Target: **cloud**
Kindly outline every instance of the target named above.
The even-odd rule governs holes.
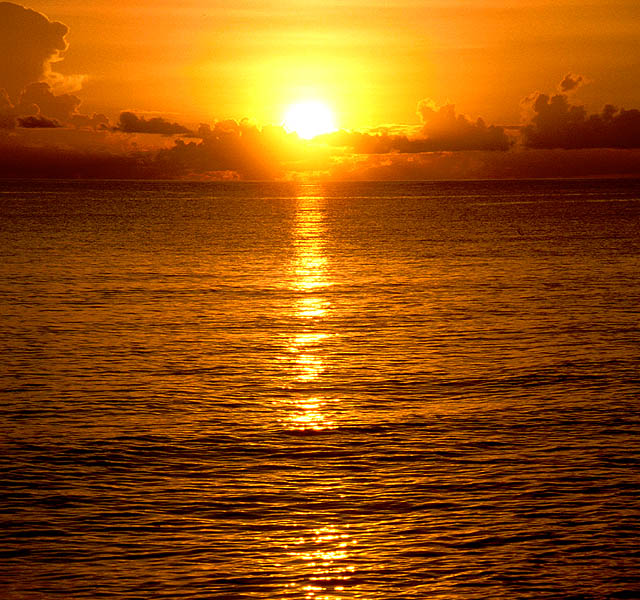
[[[161,117],[140,116],[130,111],[122,111],[114,128],[105,115],[86,115],[79,112],[81,99],[72,93],[57,93],[62,76],[51,71],[51,66],[66,49],[66,26],[13,3],[0,2],[0,156],[0,177],[113,178],[177,179],[182,178],[266,180],[290,178],[310,174],[337,179],[445,179],[640,175],[640,137],[640,111],[605,107],[601,113],[589,116],[584,107],[571,105],[567,95],[586,82],[584,76],[568,73],[560,83],[561,93],[551,97],[540,93],[529,98],[530,120],[518,131],[522,143],[515,147],[506,129],[456,113],[454,105],[437,106],[424,99],[417,106],[420,124],[412,127],[390,126],[367,131],[340,131],[306,142],[278,127],[258,127],[247,121],[226,120],[202,125],[195,131]]]
[[[422,136],[434,150],[507,150],[511,144],[503,128],[492,125],[488,127],[480,117],[474,123],[463,115],[456,115],[454,105],[449,104],[438,108],[430,101],[422,100],[418,105],[418,113],[423,121]]]
[[[332,146],[347,147],[357,154],[386,154],[392,152],[400,152],[407,151],[411,143],[406,135],[391,135],[384,131],[380,132],[372,133],[353,131],[339,130],[332,133],[322,135],[317,137],[317,141],[323,142]]]
[[[156,160],[165,166],[162,168],[181,176],[194,176],[233,172],[240,178],[249,180],[272,179],[283,177],[285,173],[284,163],[293,160],[299,156],[301,142],[295,134],[287,134],[282,127],[267,126],[260,128],[245,121],[226,120],[216,123],[213,128],[207,125],[201,126],[198,132],[202,142],[188,142],[178,139],[173,148],[160,150]]]
[[[22,127],[53,127],[45,123],[55,123],[55,127],[65,126],[70,127],[100,129],[109,127],[109,121],[107,117],[101,114],[87,115],[78,113],[77,109],[81,102],[79,98],[71,94],[54,95],[49,85],[45,81],[28,85],[20,96],[17,105],[13,105],[5,90],[0,89],[0,129],[10,129],[15,127],[17,122]]]
[[[30,116],[24,121],[30,128],[23,127],[10,131],[0,132],[0,177],[118,178],[179,179],[193,178],[214,179],[274,180],[286,178],[289,167],[305,155],[304,148],[308,146],[294,134],[287,134],[282,127],[258,127],[246,121],[222,121],[210,126],[202,126],[199,131],[201,138],[190,141],[179,138],[170,146],[142,147],[145,139],[133,134],[103,129],[42,128],[46,124],[37,116]]]
[[[340,131],[320,136],[320,140],[335,146],[349,147],[357,154],[415,153],[428,152],[484,150],[497,151],[507,151],[512,144],[504,128],[492,125],[488,127],[481,118],[473,122],[463,115],[457,115],[453,104],[437,108],[431,101],[423,100],[418,105],[418,112],[422,121],[422,125],[415,135],[390,134],[382,129],[372,133]]]
[[[425,153],[421,154],[354,155],[333,166],[327,177],[334,180],[379,181],[415,181],[430,180],[507,179],[634,176],[640,176],[640,150],[602,149],[583,149],[579,150],[523,150],[507,152],[478,151]]]
[[[46,117],[40,115],[36,116],[32,116],[22,117],[17,119],[18,126],[24,128],[56,128],[61,127],[60,123],[55,120],[46,118]]]
[[[583,76],[570,73],[568,73],[559,84],[558,88],[560,92],[565,93],[576,90],[580,86],[588,82]]]
[[[129,179],[162,178],[162,174],[154,168],[149,156],[144,153],[134,154],[114,154],[105,149],[97,151],[93,150],[79,150],[74,148],[56,147],[27,146],[0,139],[0,151],[3,155],[3,159],[0,163],[0,177],[53,178],[118,178]]]
[[[0,88],[5,88],[10,97],[15,99],[28,84],[46,79],[51,74],[51,64],[58,60],[67,47],[65,39],[68,29],[64,24],[49,20],[43,15],[35,11],[13,3],[0,2]]]
[[[15,119],[14,108],[5,89],[0,89],[0,129],[10,129],[15,127]]]
[[[57,89],[69,87],[69,83],[77,86],[81,78],[77,76],[64,76],[51,70],[51,64],[61,59],[62,53],[68,48],[64,38],[69,29],[59,22],[51,21],[42,14],[14,3],[0,2],[0,129],[12,129],[18,124],[22,127],[32,128],[68,126],[101,126],[106,118],[102,115],[91,117],[77,113],[82,100],[70,93],[55,95],[51,83]]]
[[[34,112],[60,121],[64,123],[70,123],[79,106],[81,101],[76,95],[68,94],[54,95],[48,83],[42,82],[29,84],[24,90],[20,97],[20,102],[17,108],[21,113],[25,114]]]
[[[357,154],[345,149],[303,141],[277,127],[258,128],[246,122],[224,121],[200,128],[201,140],[176,138],[170,146],[162,148],[142,147],[143,138],[110,130],[55,128],[20,128],[0,133],[0,177],[163,179],[228,179],[261,180],[287,179],[309,175],[338,180],[415,180],[617,176],[640,176],[640,149],[581,149],[573,150],[519,149],[506,152],[481,151]]]
[[[192,134],[191,130],[177,123],[172,123],[160,117],[155,117],[148,119],[140,117],[129,111],[125,111],[120,114],[119,122],[115,129],[127,133],[137,133],[158,134],[165,135]]]
[[[103,114],[99,113],[95,113],[92,117],[82,114],[76,114],[72,115],[71,122],[76,128],[84,128],[100,130],[108,130],[110,127],[109,119]]]
[[[567,149],[590,148],[640,148],[640,111],[635,109],[628,110],[618,109],[610,105],[605,106],[601,113],[588,115],[584,106],[570,104],[566,95],[558,94],[551,97],[545,94],[539,94],[528,101],[532,104],[534,115],[529,124],[521,129],[523,145],[530,148],[563,148]]]

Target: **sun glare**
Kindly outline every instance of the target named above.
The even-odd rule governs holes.
[[[310,139],[318,135],[335,131],[335,126],[333,113],[327,105],[319,101],[304,101],[290,105],[285,114],[283,122],[284,128],[289,132],[295,132],[300,137],[304,139]]]

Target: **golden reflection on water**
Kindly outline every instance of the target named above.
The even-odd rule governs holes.
[[[342,597],[335,594],[342,592],[355,571],[355,565],[349,563],[348,548],[356,543],[350,535],[333,526],[327,526],[315,530],[307,536],[297,539],[292,545],[290,556],[296,563],[302,563],[307,571],[314,573],[308,577],[308,583],[301,587],[305,598],[317,600],[329,599],[338,600]],[[287,587],[292,587],[297,584],[291,584]]]
[[[326,369],[324,355],[326,351],[324,343],[335,333],[326,330],[324,319],[330,312],[331,304],[323,293],[330,284],[327,275],[328,260],[325,245],[326,234],[323,210],[326,201],[315,186],[305,186],[297,200],[294,233],[294,254],[290,269],[290,286],[295,295],[293,310],[294,330],[287,339],[287,349],[293,357],[293,368],[290,374],[291,384],[309,384],[319,379]],[[301,399],[291,399],[286,427],[296,429],[324,429],[335,425],[324,410],[329,402],[317,395]]]
[[[322,211],[325,200],[322,196],[304,194],[297,197],[296,219],[294,235],[295,257],[294,255],[293,271],[294,275],[293,284],[294,289],[301,291],[312,291],[321,289],[328,285],[326,274],[327,258],[324,246],[325,231],[324,216]],[[314,187],[306,193],[315,191]]]
[[[326,315],[330,304],[324,299],[320,297],[311,296],[309,297],[304,297],[297,300],[297,313],[300,317],[309,319],[314,318],[321,317]]]
[[[310,381],[318,378],[325,368],[324,362],[321,355],[322,348],[320,342],[330,335],[326,333],[314,333],[308,332],[297,335],[290,341],[289,350],[296,355],[295,361],[298,368],[296,379],[300,381]]]
[[[323,209],[326,201],[314,186],[306,186],[297,200],[294,236],[294,253],[289,271],[289,285],[294,297],[291,309],[292,330],[286,337],[286,350],[287,386],[290,392],[283,408],[285,413],[282,424],[292,430],[324,430],[338,427],[335,421],[340,399],[327,397],[314,392],[314,384],[321,384],[329,367],[327,360],[327,345],[335,343],[338,332],[332,330],[327,318],[331,315],[332,306],[327,292],[331,285],[328,274],[329,262],[325,244],[326,232]],[[355,567],[349,564],[348,547],[356,542],[344,530],[333,524],[314,529],[289,544],[289,556],[297,572],[295,578],[287,587],[297,587],[304,598],[319,600],[325,599],[339,600],[347,580],[351,578]],[[339,495],[340,481],[323,479],[319,474],[318,488],[324,494]],[[301,571],[304,575],[301,583],[300,577]],[[308,492],[318,493],[317,489]]]

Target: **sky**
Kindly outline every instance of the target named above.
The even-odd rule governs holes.
[[[635,0],[518,0],[344,0],[335,3],[328,0],[236,0],[232,2],[147,0],[115,1],[35,0],[25,5],[0,1],[0,158],[0,176],[148,177],[260,179],[410,179],[640,175],[640,4]],[[289,107],[302,100],[320,101],[332,111],[336,130],[307,141],[282,126]]]

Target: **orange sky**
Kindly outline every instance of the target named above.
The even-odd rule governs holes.
[[[180,0],[84,1],[70,0],[34,0],[26,5],[68,25],[70,46],[60,72],[88,76],[82,93],[85,109],[115,114],[122,109],[170,113],[187,120],[248,117],[262,123],[278,123],[285,105],[302,96],[319,96],[332,104],[342,127],[353,128],[371,127],[384,123],[416,123],[415,106],[426,96],[439,104],[454,103],[460,112],[501,124],[519,123],[521,98],[537,90],[550,91],[567,72],[581,73],[594,82],[581,91],[581,99],[594,111],[608,102],[627,107],[640,106],[639,65],[640,3],[635,0],[601,0],[594,2],[571,0],[347,0],[336,2],[321,0],[236,0],[230,1]]]
[[[636,0],[603,0],[587,3],[574,0],[344,0],[335,3],[325,0],[236,0],[232,2],[147,0],[115,1],[35,0],[21,4],[0,1],[0,158],[0,176],[234,177],[243,179],[309,177],[391,179],[640,175],[640,3]],[[301,100],[323,100],[333,111],[338,132],[306,142],[278,128],[291,104]]]

